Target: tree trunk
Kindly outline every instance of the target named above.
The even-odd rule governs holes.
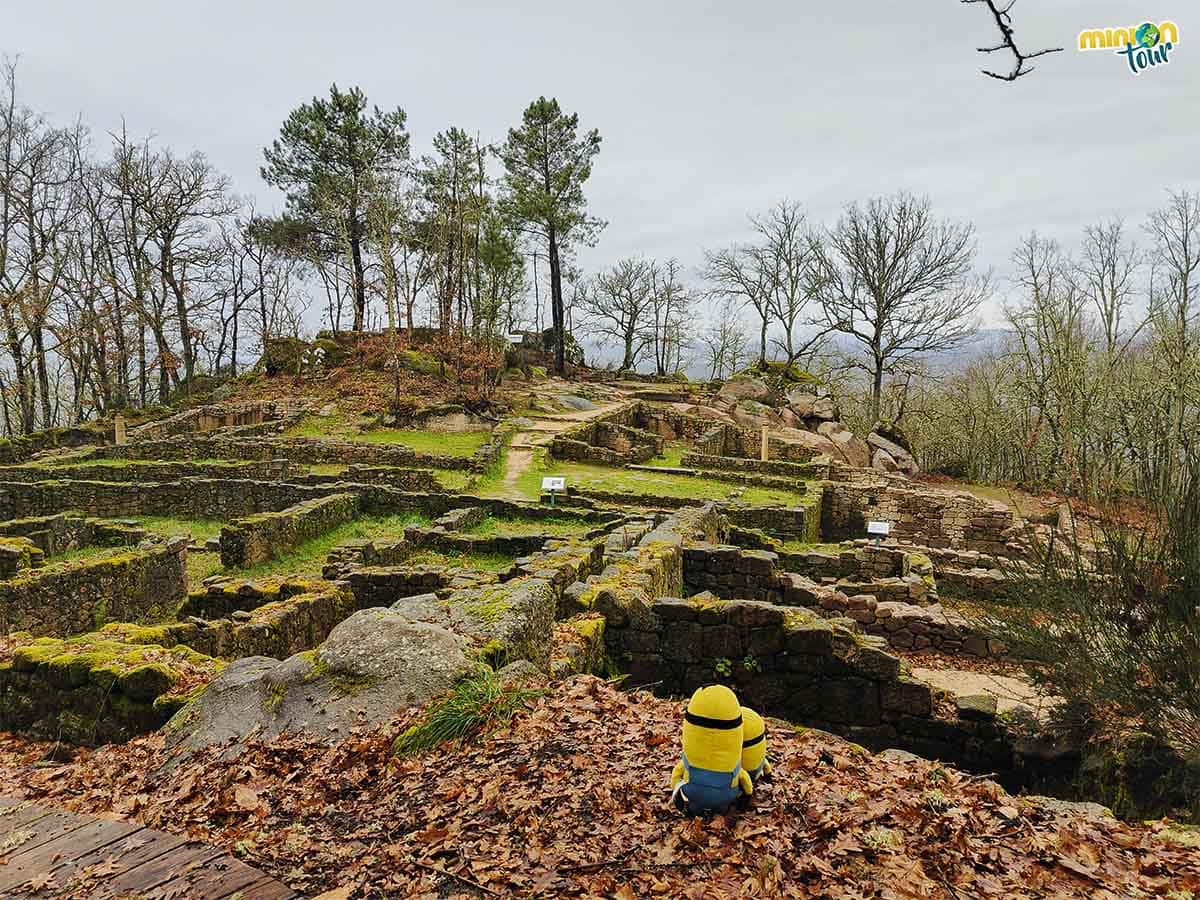
[[[767,361],[767,337],[768,323],[766,314],[761,316],[760,343],[760,363],[764,369]]]
[[[32,329],[32,337],[34,346],[36,375],[39,387],[42,412],[42,428],[50,428],[54,423],[54,416],[51,409],[50,398],[50,388],[43,330],[40,320]]]
[[[555,332],[555,373],[560,376],[565,375],[564,303],[562,294],[560,265],[556,231],[552,226],[548,231],[549,243],[549,256],[551,275],[551,297],[553,324]]]
[[[358,232],[356,217],[352,215],[350,226],[350,241],[353,271],[354,311],[354,331],[359,332],[364,329],[365,307],[365,270],[361,246],[362,240]]]

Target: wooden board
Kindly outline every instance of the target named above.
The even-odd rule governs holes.
[[[0,894],[1,898],[76,896],[101,898],[132,894],[150,900],[233,900],[290,900],[299,896],[284,884],[216,848],[125,821],[116,821],[58,810],[0,796]]]

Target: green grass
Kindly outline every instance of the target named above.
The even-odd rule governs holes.
[[[469,470],[435,469],[431,470],[439,484],[447,491],[458,492],[466,490],[472,474]]]
[[[372,419],[368,417],[356,418],[339,415],[325,417],[307,416],[284,432],[282,436],[329,439],[339,439],[372,444],[397,444],[406,446],[420,453],[450,456],[470,457],[491,437],[488,431],[448,432],[437,432],[418,429],[372,428]]]
[[[414,512],[380,517],[364,517],[337,527],[320,536],[298,546],[273,559],[247,567],[222,570],[229,574],[250,577],[261,577],[277,575],[319,575],[327,556],[334,547],[351,540],[366,539],[397,540],[402,537],[405,526],[415,524],[429,525],[429,518],[422,513]]]
[[[423,454],[448,456],[470,457],[484,444],[488,441],[490,434],[484,431],[452,432],[437,432],[409,429],[393,429],[381,428],[363,432],[352,439],[365,443],[401,444]]]
[[[689,452],[689,448],[682,444],[669,444],[664,449],[662,454],[647,461],[644,465],[677,468],[683,466],[682,457],[684,453]]]
[[[200,458],[178,461],[143,459],[103,458],[82,459],[80,460],[66,460],[53,463],[39,464],[49,469],[68,467],[73,468],[96,467],[109,467],[120,468],[156,465],[169,462],[184,462],[198,465],[231,467],[244,464],[240,461],[211,458]]]
[[[466,531],[470,534],[480,536],[506,536],[539,535],[569,536],[585,533],[591,526],[587,523],[568,517],[556,517],[538,520],[508,517],[488,516],[482,522]]]
[[[219,535],[223,522],[216,520],[139,516],[129,521],[136,521],[139,527],[166,538],[189,534],[193,541],[201,543]]]
[[[807,497],[792,491],[748,485],[714,479],[607,467],[588,463],[548,460],[544,450],[538,450],[530,467],[518,479],[517,488],[526,498],[535,499],[540,496],[542,477],[549,475],[566,475],[568,487],[605,491],[630,495],[632,500],[639,496],[651,500],[656,497],[702,500],[728,500],[737,492],[740,501],[750,505],[803,505]]]
[[[306,467],[309,474],[320,475],[340,475],[349,467],[343,464],[311,464]]]
[[[846,545],[839,543],[808,543],[796,540],[779,541],[781,550],[793,553],[802,553],[815,552],[831,554],[836,554],[850,548]]]
[[[189,552],[186,565],[186,572],[189,592],[201,589],[203,580],[213,575],[225,573],[225,571],[221,564],[219,554],[212,552]]]
[[[427,565],[445,568],[460,567],[483,572],[500,573],[512,568],[514,557],[496,553],[467,553],[457,554],[442,550],[422,550],[414,553],[405,559],[403,565]]]
[[[495,672],[482,666],[478,671],[460,681],[450,693],[432,704],[420,723],[409,728],[396,739],[393,749],[397,754],[407,755],[429,750],[450,741],[461,744],[511,720],[515,714],[543,694],[544,690],[502,681]]]

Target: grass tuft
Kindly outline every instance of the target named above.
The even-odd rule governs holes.
[[[492,669],[480,668],[477,672],[463,679],[450,693],[430,707],[423,722],[409,728],[395,740],[393,750],[400,755],[411,755],[432,749],[446,742],[454,741],[461,744],[511,720],[516,713],[544,693],[544,689],[523,686],[516,682],[504,681]]]

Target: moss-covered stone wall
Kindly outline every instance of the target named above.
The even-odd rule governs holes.
[[[228,569],[250,566],[285,554],[293,548],[353,519],[359,512],[359,497],[351,493],[340,493],[305,501],[276,512],[266,512],[242,518],[221,528],[220,536],[220,551],[222,564]]]
[[[188,540],[181,537],[163,543],[110,554],[105,557],[41,569],[32,569],[0,584],[0,634],[24,630],[34,634],[63,637],[88,632],[110,621],[151,622],[170,617],[187,592],[186,562]]]
[[[155,644],[165,647],[186,646],[208,656],[233,659],[249,656],[266,656],[280,659],[316,647],[336,625],[359,608],[352,592],[327,583],[309,584],[310,590],[297,594],[284,592],[279,599],[257,606],[241,615],[209,620],[192,619],[160,625],[144,626],[114,622],[99,631],[103,638],[133,644]]]
[[[158,729],[222,668],[223,663],[182,646],[168,649],[158,645],[136,645],[92,634],[66,640],[18,634],[0,640],[0,730],[18,731],[33,738],[89,745],[122,741]]]

